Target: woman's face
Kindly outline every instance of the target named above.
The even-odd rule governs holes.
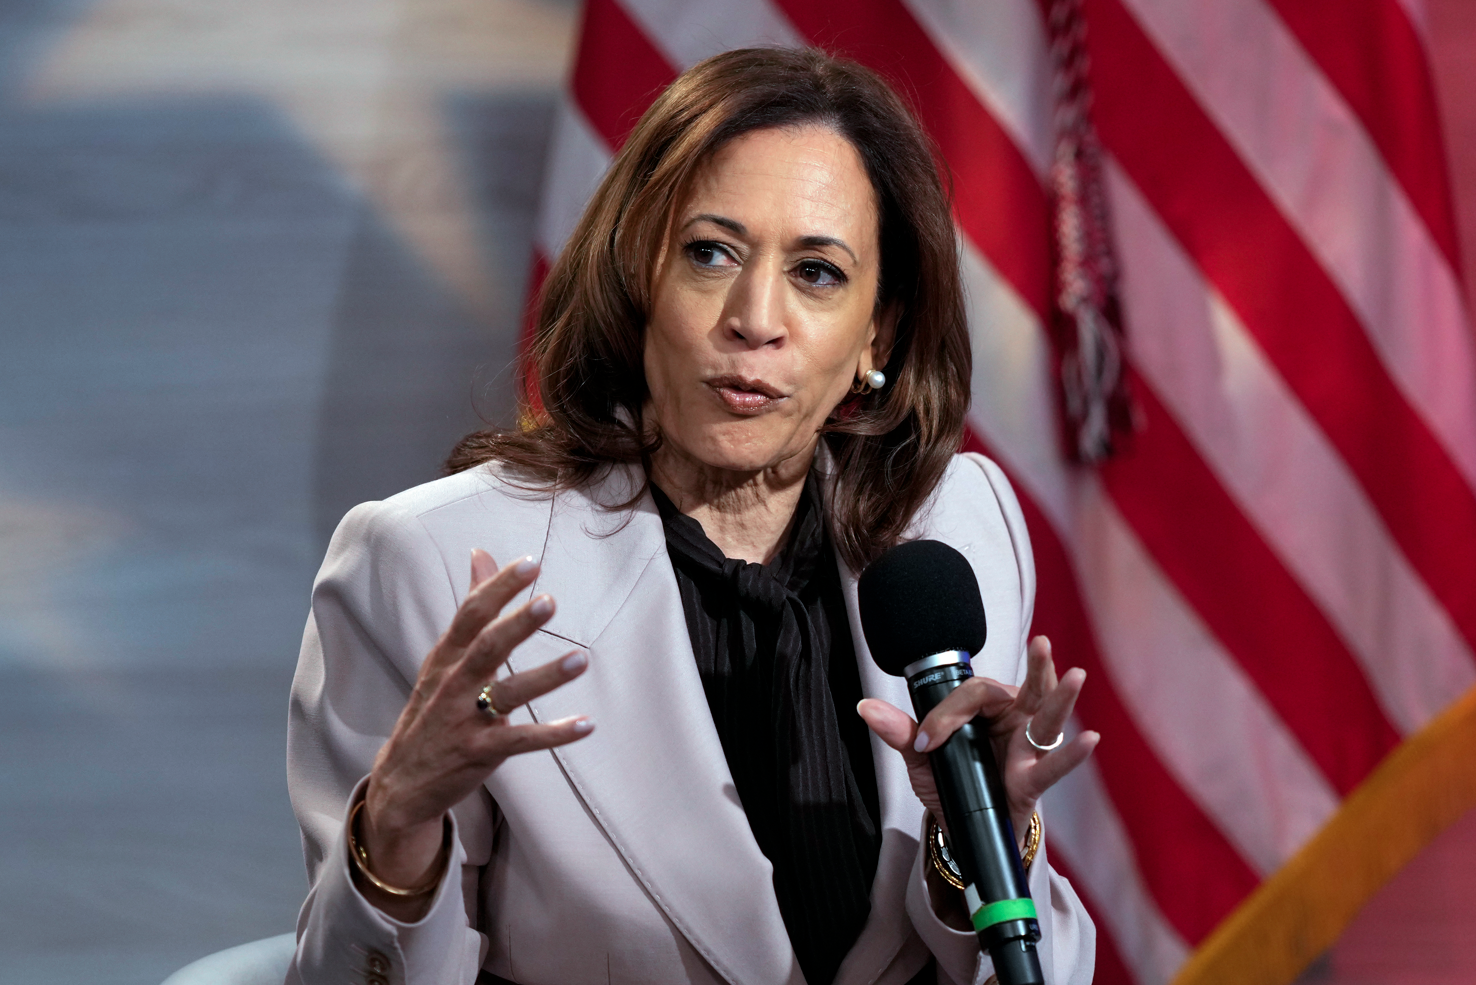
[[[676,213],[656,271],[652,309],[645,336],[644,365],[650,392],[648,411],[674,452],[709,467],[742,472],[758,471],[813,452],[819,429],[859,376],[878,365],[887,334],[874,312],[880,268],[878,213],[875,194],[855,147],[828,127],[810,126],[749,132],[722,147],[696,178],[689,197]]]

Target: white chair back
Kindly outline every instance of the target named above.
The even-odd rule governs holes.
[[[208,955],[180,969],[164,981],[163,985],[283,985],[296,945],[295,934],[289,933],[244,944]]]

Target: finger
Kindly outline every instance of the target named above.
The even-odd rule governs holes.
[[[539,567],[531,557],[526,557],[503,568],[469,591],[448,629],[446,639],[453,646],[460,648],[469,645],[489,622],[496,618],[503,608],[536,577]]]
[[[544,594],[536,597],[512,612],[487,624],[468,645],[457,675],[479,682],[489,680],[514,649],[551,618],[555,610],[555,604],[551,596]]]
[[[918,724],[903,711],[882,700],[869,698],[858,703],[857,712],[871,729],[890,747],[900,752],[907,758],[922,757],[913,747]]]
[[[490,553],[480,549],[472,549],[470,559],[471,564],[470,583],[468,593],[447,631],[422,664],[413,704],[418,706],[434,688],[447,668],[459,658],[466,643],[480,630],[487,620],[495,616],[501,607],[487,604],[486,597],[477,591],[500,572]],[[511,576],[516,577],[518,572],[513,571]]]
[[[977,717],[992,718],[1002,713],[1016,701],[1016,690],[990,678],[976,677],[967,680],[941,701],[921,722],[913,744],[917,752],[929,752],[948,739],[959,727]]]
[[[487,551],[475,547],[471,552],[471,574],[470,585],[473,589],[497,573],[498,567],[493,557]]]
[[[1094,731],[1085,731],[1049,755],[1042,757],[1029,768],[1027,784],[1030,789],[1030,800],[1036,800],[1061,779],[1090,757],[1100,741],[1100,734]]]
[[[500,714],[505,714],[579,676],[588,667],[588,657],[584,651],[576,650],[555,661],[551,661],[529,670],[495,681],[491,694],[493,701],[492,709]]]
[[[593,720],[586,716],[574,716],[554,722],[513,725],[486,729],[482,734],[482,751],[486,760],[497,761],[509,756],[552,748],[564,745],[589,735],[595,728]]]
[[[1027,650],[1027,676],[1020,688],[1019,707],[1027,714],[1032,714],[1038,709],[1045,698],[1058,684],[1053,662],[1052,648],[1047,636],[1037,636],[1030,641]]]
[[[1058,686],[1048,694],[1029,721],[1029,735],[1038,743],[1049,745],[1065,728],[1086,679],[1086,672],[1080,668],[1073,668],[1063,676]]]

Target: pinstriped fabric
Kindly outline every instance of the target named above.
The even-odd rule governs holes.
[[[880,846],[879,809],[874,770],[865,728],[854,709],[862,694],[837,570],[829,544],[818,482],[810,476],[786,548],[771,565],[726,558],[695,520],[680,513],[665,494],[653,486],[702,682],[731,773],[757,843],[774,866],[774,886],[783,918],[807,982],[829,983],[867,919]]]

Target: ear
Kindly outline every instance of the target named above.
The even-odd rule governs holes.
[[[867,372],[884,367],[888,362],[895,339],[895,333],[901,312],[901,304],[894,301],[877,308],[868,327],[868,344],[866,349],[862,352],[857,375],[858,379],[864,376]]]

